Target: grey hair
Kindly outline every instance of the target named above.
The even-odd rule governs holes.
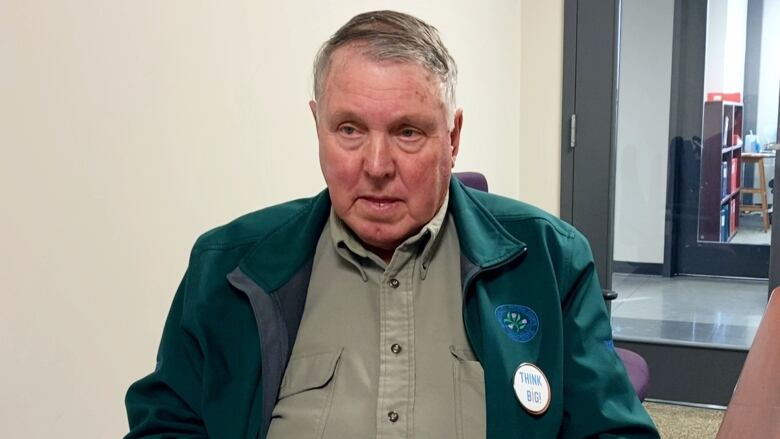
[[[447,112],[449,125],[451,124],[455,109],[455,91],[457,79],[457,67],[455,62],[441,40],[436,28],[413,16],[395,11],[373,11],[357,15],[344,25],[320,47],[314,62],[314,100],[319,101],[324,91],[324,84],[333,52],[340,47],[357,42],[363,50],[363,54],[377,61],[389,61],[416,62],[439,79],[441,88],[441,98]]]

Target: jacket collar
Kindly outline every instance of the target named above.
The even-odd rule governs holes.
[[[298,272],[313,256],[321,233],[327,221],[331,205],[328,190],[324,190],[309,200],[284,224],[259,240],[239,264],[239,269],[267,292],[275,291],[282,286]]]
[[[283,285],[314,256],[316,246],[329,215],[331,204],[328,191],[324,190],[310,200],[283,225],[266,236],[260,239],[239,264],[239,269],[267,292],[275,291]],[[476,191],[466,188],[454,175],[450,181],[450,209],[457,228],[462,257],[481,270],[499,266],[513,259],[525,251],[525,244],[513,237],[475,196]]]
[[[481,269],[489,269],[503,264],[522,254],[526,250],[526,245],[514,237],[501,225],[496,217],[477,198],[478,190],[468,189],[456,177],[452,177],[450,183],[450,196],[451,212],[456,224],[461,252],[462,256]]]

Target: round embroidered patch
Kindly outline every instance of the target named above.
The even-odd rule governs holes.
[[[515,342],[525,343],[533,339],[537,333],[539,328],[539,320],[537,314],[531,308],[521,305],[501,305],[496,308],[495,312],[495,316],[499,324],[506,334]]]

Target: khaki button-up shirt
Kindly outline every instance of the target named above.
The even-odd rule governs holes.
[[[269,439],[292,438],[300,439],[315,438],[341,439],[358,438],[481,438],[485,436],[485,411],[483,373],[469,346],[463,322],[458,239],[455,225],[447,213],[448,197],[430,223],[398,247],[389,263],[367,250],[333,211],[318,243],[303,316],[290,362],[286,370],[268,434]]]

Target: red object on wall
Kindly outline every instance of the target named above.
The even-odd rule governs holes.
[[[707,102],[718,101],[725,101],[738,103],[742,102],[741,92],[726,93],[720,92],[707,93]]]

